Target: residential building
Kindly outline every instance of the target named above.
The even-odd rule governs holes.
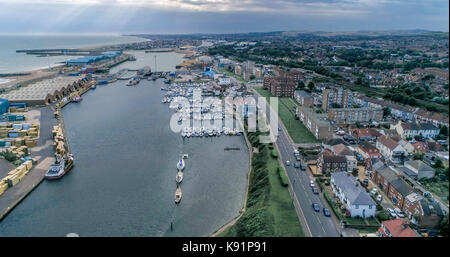
[[[401,105],[396,103],[384,100],[380,98],[378,99],[368,97],[364,95],[361,95],[355,98],[355,102],[364,107],[382,108],[386,107],[390,109],[391,111],[391,115],[395,118],[403,119],[408,120],[412,120],[414,116],[413,114],[416,109],[416,108],[408,106]]]
[[[331,186],[334,193],[349,212],[351,217],[360,217],[364,218],[375,217],[376,205],[374,201],[366,191],[354,177],[350,173],[346,172],[335,172],[331,174]]]
[[[379,151],[374,145],[364,141],[358,145],[358,149],[359,147],[360,151],[358,151],[365,159],[370,158],[377,158],[381,157],[381,155]]]
[[[377,122],[381,121],[383,117],[383,113],[382,109],[378,108],[379,109],[373,108],[329,108],[328,111],[328,119],[333,121],[337,123],[349,123],[362,122],[366,123],[375,121]]]
[[[377,236],[382,237],[418,237],[417,233],[406,224],[404,222],[402,219],[392,219],[394,220],[389,220],[383,221],[377,233]]]
[[[305,126],[314,136],[317,139],[324,139],[331,138],[332,130],[329,122],[326,118],[326,114],[322,114],[316,113],[313,109],[300,106],[297,105],[296,114],[299,119]]]
[[[445,115],[439,113],[431,112],[419,109],[414,112],[414,118],[420,121],[425,122],[430,122],[436,126],[441,125],[449,126],[449,117]]]
[[[242,75],[242,69],[240,65],[238,64],[236,64],[234,70],[235,74],[239,76]]]
[[[385,193],[395,206],[399,208],[399,209],[403,209],[404,204],[406,196],[413,192],[413,188],[400,177],[398,175],[391,167],[383,166],[374,170],[373,174],[372,179],[377,186]]]
[[[296,90],[294,93],[294,97],[296,101],[300,104],[305,107],[309,107],[313,105],[314,105],[314,99],[311,94],[305,91],[301,90]]]
[[[318,171],[324,174],[328,171],[332,172],[341,171],[347,171],[347,160],[345,156],[333,155],[323,154],[322,152],[319,157],[317,164],[318,167]]]
[[[350,134],[355,138],[360,141],[376,141],[378,137],[382,136],[382,134],[380,132],[373,128],[355,128],[350,131]]]
[[[391,129],[395,129],[399,135],[403,138],[413,138],[416,136],[421,136],[425,138],[433,138],[437,136],[439,134],[440,130],[438,127],[430,123],[421,123],[411,122],[407,123],[400,121],[399,120],[397,124],[391,124]]]
[[[377,139],[376,146],[379,150],[383,157],[387,160],[389,160],[395,163],[403,163],[404,160],[406,155],[406,151],[401,145],[390,138],[383,135]]]
[[[423,162],[419,160],[409,160],[404,163],[404,167],[400,167],[401,170],[407,175],[415,179],[419,180],[425,178],[430,179],[434,177],[435,175],[435,169],[431,167]]]
[[[332,108],[333,104],[337,104],[338,105],[342,108],[352,108],[353,104],[353,92],[349,90],[345,90],[341,88],[333,88],[331,89],[326,89],[323,91],[322,104],[322,108],[325,110],[329,110],[327,109]]]

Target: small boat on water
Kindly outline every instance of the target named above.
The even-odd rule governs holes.
[[[59,179],[62,177],[69,171],[73,168],[73,164],[74,158],[72,154],[67,155],[69,156],[63,156],[61,160],[61,156],[57,156],[55,162],[51,164],[50,168],[45,175],[45,179],[50,180],[54,180]]]
[[[177,175],[176,176],[176,181],[177,183],[181,183],[183,179],[183,172],[182,171],[178,171]]]
[[[183,159],[180,159],[178,163],[177,164],[177,169],[180,171],[184,169],[185,167],[185,163]]]
[[[175,194],[175,203],[178,204],[181,200],[182,196],[182,192],[180,187],[178,186],[176,191]]]
[[[75,95],[71,101],[72,102],[76,102],[77,103],[81,101],[82,100],[81,96],[77,95]]]
[[[129,86],[133,86],[139,83],[140,81],[141,80],[137,77],[133,77],[132,79],[128,80],[127,84],[125,85]]]

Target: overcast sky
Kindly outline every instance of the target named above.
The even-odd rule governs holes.
[[[311,30],[334,31],[411,29],[423,29],[445,31],[449,31],[449,0],[443,0],[52,0],[0,0],[0,34],[49,33],[150,33],[159,34],[182,33],[223,33],[286,30]]]

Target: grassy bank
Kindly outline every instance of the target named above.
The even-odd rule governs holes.
[[[280,118],[287,130],[292,139],[296,143],[314,143],[319,142],[307,128],[302,124],[300,120],[296,119],[295,113],[295,109],[297,104],[292,98],[284,97],[280,97],[278,107],[278,114]],[[264,96],[268,102],[271,95],[268,91],[260,87],[253,88],[262,96]]]
[[[283,236],[302,237],[304,234],[296,213],[287,187],[283,186],[278,170],[279,164],[277,158],[273,156],[271,147],[267,144],[259,144],[259,132],[249,133],[248,137],[254,148],[258,148],[259,152],[253,154],[252,167],[249,183],[247,203],[245,212],[235,224],[222,232],[219,236],[234,237],[240,237]]]
[[[243,77],[235,74],[235,73],[224,68],[219,68],[218,71],[223,73],[227,75],[228,76],[236,78],[237,80],[243,83],[247,83],[246,82]]]

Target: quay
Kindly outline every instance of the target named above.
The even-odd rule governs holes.
[[[240,150],[240,148],[238,147],[225,147],[224,150]]]

